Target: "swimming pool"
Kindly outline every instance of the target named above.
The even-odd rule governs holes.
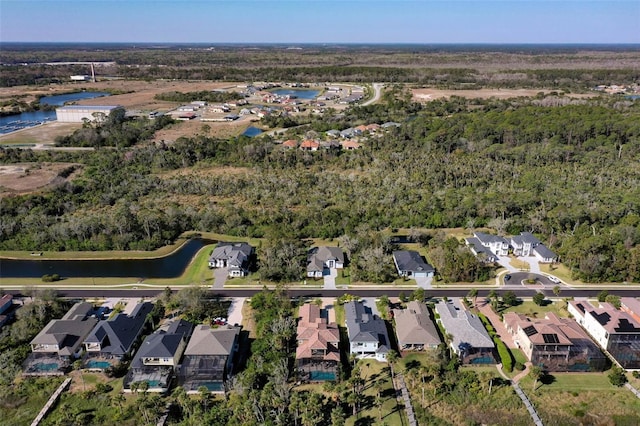
[[[57,363],[36,363],[32,365],[32,369],[35,371],[51,371],[59,369],[59,364]]]
[[[110,363],[106,361],[98,361],[92,360],[87,362],[86,367],[86,368],[93,369],[106,369],[112,366],[111,365]]]
[[[335,380],[337,375],[333,372],[315,371],[311,371],[310,374],[310,380],[315,381],[320,381]]]

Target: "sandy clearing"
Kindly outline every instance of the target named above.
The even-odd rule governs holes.
[[[14,193],[26,193],[42,189],[50,185],[60,184],[68,180],[59,176],[60,171],[77,164],[71,163],[20,163],[18,164],[4,165],[0,166],[0,196],[3,196]]]
[[[519,97],[534,97],[539,93],[543,93],[548,94],[552,92],[551,90],[539,89],[487,89],[465,90],[447,90],[431,88],[426,88],[422,89],[412,89],[414,99],[420,101],[427,101],[455,96],[478,99],[487,99],[491,98],[504,99]],[[596,96],[599,94],[567,94],[564,96],[575,98],[586,98]]]

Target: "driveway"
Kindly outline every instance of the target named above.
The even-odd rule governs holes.
[[[507,256],[498,256],[498,263],[503,267],[507,269],[510,273],[516,272],[519,270],[510,264],[511,258]]]
[[[221,289],[223,288],[228,276],[228,272],[227,268],[218,268],[214,270],[214,283],[212,287],[214,289]]]
[[[532,256],[521,256],[516,258],[519,260],[525,262],[529,265],[529,270],[531,273],[540,274],[540,269],[538,261],[536,257]]]
[[[366,297],[361,299],[366,307],[370,308],[373,315],[375,315],[379,317],[381,317],[375,302],[376,298],[374,297]]]
[[[243,319],[242,312],[242,308],[246,299],[242,297],[240,298],[232,298],[230,309],[229,307],[227,322],[232,325],[237,325],[235,324],[241,325]]]
[[[372,104],[376,102],[380,99],[381,95],[382,88],[384,87],[384,84],[380,83],[373,83],[372,87],[374,92],[373,97],[369,100],[362,103],[362,106],[366,106]]]
[[[328,275],[324,275],[323,280],[324,278],[324,287],[322,288],[329,290],[336,290],[336,287],[335,280],[337,276],[337,270],[336,268],[332,268],[328,271],[330,271]]]
[[[417,278],[414,278],[419,288],[427,289],[431,289],[432,287],[432,277],[419,278],[415,277]]]

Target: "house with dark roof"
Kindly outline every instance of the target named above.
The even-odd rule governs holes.
[[[587,334],[573,319],[559,317],[553,313],[549,313],[543,318],[530,318],[518,313],[508,312],[503,316],[503,321],[514,342],[534,365],[540,366],[547,371],[601,371],[606,368],[607,362],[606,358]]]
[[[296,361],[300,379],[313,381],[336,380],[340,358],[340,335],[337,323],[329,322],[327,316],[323,315],[318,305],[310,303],[306,303],[300,307],[299,314],[300,318],[297,328],[297,338],[298,346],[296,352]]]
[[[494,255],[501,256],[507,256],[509,251],[509,242],[505,238],[495,235],[488,234],[480,232],[475,232],[474,237],[479,241],[481,245],[489,249]]]
[[[513,254],[517,256],[532,256],[534,248],[541,244],[539,240],[529,232],[521,232],[520,235],[511,237],[510,240],[511,247],[513,248]]]
[[[454,353],[458,355],[463,364],[491,364],[495,363],[495,357],[494,353],[495,345],[481,321],[477,316],[466,310],[462,306],[459,299],[438,302],[435,307],[436,311],[439,316],[437,321],[441,323],[447,334],[451,335],[450,346]]]
[[[597,308],[586,300],[573,300],[568,303],[568,311],[574,318],[601,347],[608,352],[617,363],[624,369],[640,369],[640,322],[627,312],[617,309],[609,303],[601,302]]]
[[[193,329],[193,324],[180,318],[161,327],[152,334],[146,337],[132,360],[130,368],[123,381],[123,392],[132,392],[132,385],[135,383],[148,382],[148,391],[163,393],[167,391]]]
[[[193,332],[185,350],[178,377],[178,381],[188,394],[196,393],[203,386],[213,393],[219,393],[224,392],[224,382],[229,378],[233,371],[233,364],[234,356],[239,347],[238,340],[240,328],[227,325],[216,327],[205,325],[197,325]]]
[[[80,356],[82,349],[82,342],[99,321],[91,315],[94,310],[93,305],[87,302],[76,303],[61,319],[51,320],[30,343],[32,352],[24,363],[24,375],[62,375],[73,361]]]
[[[418,252],[414,251],[393,251],[393,257],[394,263],[398,272],[399,276],[411,278],[424,278],[433,277],[435,270],[431,265],[424,261]]]
[[[557,255],[543,244],[538,244],[533,250],[533,255],[537,258],[539,262],[544,263],[554,263],[557,259]]]
[[[343,269],[345,261],[343,250],[338,247],[324,246],[316,247],[309,250],[307,258],[307,277],[314,278],[321,278],[326,274],[328,274],[330,269]]]
[[[478,238],[474,237],[469,238],[465,238],[465,242],[471,252],[481,261],[487,263],[491,263],[496,262],[500,259],[487,247],[482,244]]]
[[[117,363],[125,357],[132,354],[135,344],[143,333],[149,315],[153,309],[153,304],[149,302],[144,302],[136,305],[131,314],[120,313],[108,320],[101,320],[83,341],[86,354],[85,363],[85,368],[92,369],[104,369]]]
[[[354,355],[358,358],[371,358],[382,362],[386,362],[386,356],[390,349],[390,343],[385,322],[380,318],[372,313],[370,308],[364,306],[362,302],[352,301],[344,304],[346,325],[350,346],[349,353]]]
[[[410,301],[407,305],[406,309],[394,309],[393,311],[399,350],[406,351],[432,349],[437,348],[441,341],[440,337],[434,323],[431,319],[429,311],[426,305],[417,301]]]
[[[227,268],[229,277],[241,277],[249,275],[249,269],[254,253],[254,247],[244,242],[219,242],[212,252],[209,258],[208,263],[209,268]]]

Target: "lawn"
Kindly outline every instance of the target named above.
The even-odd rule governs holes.
[[[396,398],[391,381],[390,373],[387,364],[371,360],[361,360],[357,363],[360,366],[361,376],[365,381],[363,396],[364,401],[359,411],[356,416],[349,416],[344,424],[348,426],[366,424],[381,424],[379,420],[380,415],[384,423],[389,426],[401,426],[407,424],[406,413],[403,405],[399,404]],[[383,381],[381,396],[382,403],[380,407],[375,404],[375,400],[377,392],[374,383],[379,380]],[[351,414],[350,409],[347,413]]]
[[[565,265],[561,264],[540,264],[540,270],[545,273],[553,275],[561,279],[563,282],[582,285],[586,283],[573,279],[571,272]]]
[[[538,317],[543,318],[547,312],[551,312],[560,317],[568,317],[570,313],[563,307],[567,304],[563,301],[554,301],[544,306],[537,305],[532,301],[523,301],[522,303],[516,306],[510,307],[504,310],[503,314],[507,312],[513,312],[525,315],[531,317]]]
[[[20,380],[12,387],[4,386],[0,387],[0,424],[15,426],[30,425],[52,394],[63,381],[63,378],[57,377],[53,378],[33,378]]]
[[[616,424],[638,425],[638,416],[640,412],[640,400],[624,387],[619,388],[610,384],[606,372],[603,373],[555,373],[548,379],[543,379],[533,392],[533,381],[528,377],[523,378],[520,383],[521,387],[536,407],[545,425]]]
[[[510,265],[519,270],[524,271],[529,271],[530,269],[530,264],[525,261],[520,260],[514,257],[512,257],[510,261]]]

